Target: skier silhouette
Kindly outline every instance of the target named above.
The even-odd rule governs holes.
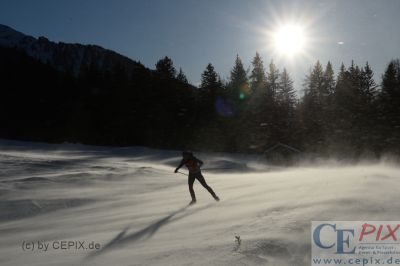
[[[203,164],[203,162],[194,156],[192,152],[188,151],[184,151],[183,153],[182,151],[182,160],[179,165],[175,170],[176,174],[180,168],[184,165],[188,168],[189,172],[188,178],[188,182],[189,190],[192,200],[189,204],[193,204],[196,203],[196,198],[195,193],[193,189],[193,185],[196,178],[204,188],[206,188],[216,201],[219,201],[219,198],[212,189],[206,182],[201,172],[200,168]]]

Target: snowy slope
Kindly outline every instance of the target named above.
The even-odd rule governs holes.
[[[0,145],[0,265],[220,265],[310,265],[310,220],[399,220],[398,187],[400,183],[400,168],[384,163],[337,166],[302,167],[282,169],[259,165],[257,157],[220,154],[197,154],[206,163],[204,167],[229,167],[231,171],[203,170],[208,182],[221,197],[221,202],[216,203],[207,192],[195,183],[198,202],[195,206],[187,207],[189,200],[186,177],[172,172],[180,159],[178,151],[163,151],[139,147],[125,148],[103,148],[78,145],[54,145],[7,141],[1,140]],[[71,248],[64,250],[55,249],[50,246],[62,240],[85,241],[85,245],[93,241],[100,244],[100,249],[94,251]],[[44,241],[50,245],[47,251],[23,251],[21,245],[25,243]],[[242,240],[240,247],[235,242],[235,236],[239,236]]]

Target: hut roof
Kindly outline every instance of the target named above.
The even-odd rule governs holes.
[[[277,143],[271,147],[265,150],[264,154],[267,154],[279,148],[283,148],[287,150],[291,151],[295,153],[301,153],[301,151],[295,148],[285,144],[279,142]]]

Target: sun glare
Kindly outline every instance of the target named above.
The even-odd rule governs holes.
[[[305,44],[305,36],[304,29],[299,25],[292,24],[294,25],[286,25],[282,26],[276,30],[273,34],[273,40],[274,48],[281,54],[291,57],[299,53],[303,52]]]

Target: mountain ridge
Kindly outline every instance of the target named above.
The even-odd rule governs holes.
[[[77,43],[54,42],[42,36],[36,38],[18,31],[4,24],[0,24],[0,47],[13,48],[24,51],[28,55],[37,59],[44,63],[52,65],[57,69],[64,72],[68,72],[78,76],[81,67],[94,66],[101,72],[105,72],[110,71],[118,67],[124,69],[127,75],[132,75],[136,70],[146,68],[142,64],[116,52],[102,47],[98,45],[90,44],[86,45]]]

